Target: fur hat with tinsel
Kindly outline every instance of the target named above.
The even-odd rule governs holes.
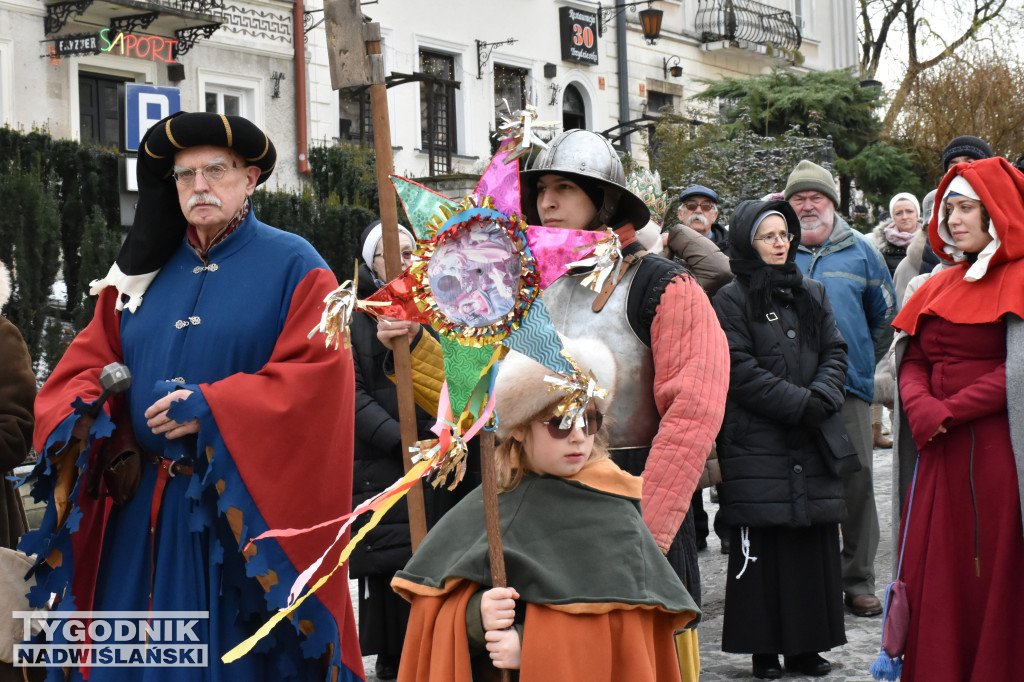
[[[546,409],[554,409],[561,404],[568,408],[585,408],[586,404],[567,405],[572,402],[580,403],[580,397],[593,399],[599,411],[607,414],[613,401],[616,382],[616,363],[611,350],[601,341],[595,338],[568,339],[560,336],[566,353],[576,364],[588,385],[588,390],[577,390],[571,393],[567,384],[558,373],[527,356],[511,350],[500,364],[495,386],[495,412],[498,418],[496,435],[504,441],[516,427],[523,426]],[[548,381],[544,377],[551,377],[555,382]]]

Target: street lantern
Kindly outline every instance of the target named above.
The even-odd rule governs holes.
[[[610,20],[628,9],[633,12],[637,12],[637,6],[646,4],[648,8],[638,12],[643,32],[643,36],[647,43],[653,45],[659,37],[664,13],[659,9],[652,9],[653,0],[638,0],[636,2],[620,3],[607,8],[598,3],[598,36],[603,35],[605,26]]]
[[[644,38],[648,44],[654,45],[660,35],[663,16],[663,11],[659,9],[653,9],[649,7],[639,12],[640,19]]]

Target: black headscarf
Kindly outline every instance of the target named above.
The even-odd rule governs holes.
[[[768,323],[766,316],[771,310],[773,301],[784,304],[792,304],[797,314],[799,322],[801,345],[809,349],[817,349],[820,333],[821,306],[808,294],[803,282],[803,275],[794,260],[800,241],[801,230],[798,217],[786,200],[771,201],[744,201],[738,205],[732,215],[729,228],[729,236],[731,247],[730,267],[737,279],[747,288],[755,322]],[[753,245],[751,237],[760,216],[772,211],[781,213],[785,220],[789,233],[793,235],[786,262],[780,265],[771,265],[764,261]]]

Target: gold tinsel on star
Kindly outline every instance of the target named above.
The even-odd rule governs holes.
[[[507,101],[503,100],[506,111],[510,111],[510,116],[501,115],[502,124],[498,127],[505,139],[498,151],[510,151],[509,155],[503,161],[507,164],[529,153],[532,146],[536,145],[547,150],[548,144],[535,134],[538,129],[553,129],[561,124],[555,121],[536,122],[538,115],[536,109],[531,105],[512,113]]]
[[[356,262],[354,278],[345,282],[324,298],[325,308],[322,314],[319,324],[308,333],[307,338],[311,339],[318,332],[325,335],[325,347],[337,350],[340,342],[346,350],[351,348],[350,326],[354,310],[357,306],[358,298],[356,293],[358,285],[358,262]]]
[[[623,258],[619,238],[611,229],[607,229],[605,237],[591,245],[580,247],[578,249],[594,247],[593,254],[587,258],[567,264],[566,269],[581,268],[590,268],[591,272],[582,279],[580,284],[596,292],[601,291],[609,278],[614,276]]]
[[[560,352],[573,368],[573,372],[567,375],[558,374],[545,376],[544,380],[549,384],[548,393],[562,391],[565,395],[555,408],[555,417],[561,417],[560,428],[584,428],[586,422],[585,411],[592,400],[607,398],[608,390],[599,386],[592,371],[584,372],[564,348]]]

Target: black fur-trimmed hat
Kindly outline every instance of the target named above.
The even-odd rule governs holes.
[[[276,163],[276,149],[266,134],[251,122],[241,117],[202,112],[177,112],[161,120],[148,130],[141,141],[136,173],[139,192],[133,224],[114,263],[104,278],[91,282],[90,294],[95,295],[108,286],[114,286],[119,293],[116,304],[118,310],[125,308],[134,313],[141,304],[145,292],[162,267],[181,244],[187,228],[187,222],[181,210],[177,187],[172,174],[175,155],[182,150],[198,146],[211,146],[227,148],[236,152],[249,164],[260,168],[259,184],[268,179]]]
[[[250,121],[242,117],[203,112],[178,112],[165,118],[153,126],[139,154],[139,163],[145,163],[154,174],[161,178],[168,176],[172,172],[175,154],[187,148],[198,146],[212,146],[232,149],[245,159],[247,163],[261,169],[257,184],[263,183],[270,177],[277,160],[276,149],[266,134]]]

